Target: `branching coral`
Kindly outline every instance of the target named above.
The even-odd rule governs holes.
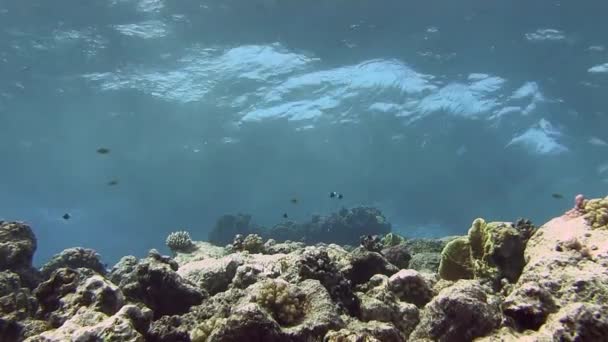
[[[190,338],[192,342],[205,342],[211,334],[216,327],[226,322],[226,318],[212,317],[198,324],[190,333]]]
[[[304,294],[300,292],[298,288],[283,280],[267,280],[261,287],[258,292],[254,295],[252,299],[267,310],[279,324],[287,326],[295,324],[304,316],[306,303],[306,298]]]
[[[193,243],[189,234],[187,231],[177,231],[169,234],[166,240],[166,245],[174,252],[184,252],[189,251],[193,247]]]

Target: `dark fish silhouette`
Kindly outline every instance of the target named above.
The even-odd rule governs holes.
[[[68,213],[66,213],[61,217],[65,220],[69,220],[71,217],[72,216]]]
[[[110,149],[102,147],[96,150],[97,153],[102,154],[108,154],[110,151]]]
[[[296,198],[292,198],[290,201],[291,203],[296,204],[298,203],[298,199]]]
[[[562,199],[563,197],[563,195],[558,193],[553,193],[551,196],[556,199]]]
[[[106,184],[109,186],[113,186],[118,185],[119,181],[116,179],[114,179],[110,181]]]
[[[286,213],[285,212],[282,216],[284,217],[282,218],[286,218],[284,219],[288,218],[288,214]]]

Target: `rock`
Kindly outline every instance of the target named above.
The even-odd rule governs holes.
[[[397,267],[389,263],[383,256],[378,253],[366,251],[361,249],[357,249],[350,254],[350,265],[342,270],[347,278],[354,284],[361,284],[367,282],[374,274],[383,274],[389,276],[399,271]]]
[[[541,287],[536,283],[532,282],[528,282],[520,285],[512,291],[502,304],[503,313],[508,317],[513,320],[515,327],[522,331],[527,329],[538,330],[545,322],[549,314],[553,313],[557,311],[557,306],[551,294],[545,289]]]
[[[405,246],[410,252],[413,255],[421,253],[441,253],[441,252],[445,246],[451,239],[433,239],[415,238],[403,241]]]
[[[287,264],[288,262],[285,254],[275,254],[269,255],[253,254],[245,257],[242,265],[237,267],[236,273],[232,280],[232,286],[239,288],[246,288],[251,285],[260,280],[279,277],[283,273],[285,268],[289,267]]]
[[[401,342],[405,340],[398,329],[391,324],[376,321],[362,322],[354,320],[345,328],[337,331],[331,331],[327,333],[323,340],[325,342]]]
[[[98,254],[93,250],[79,247],[62,250],[62,252],[53,256],[50,261],[45,264],[41,269],[41,273],[45,279],[48,279],[52,272],[57,269],[65,267],[70,268],[87,268],[103,275],[106,273],[105,266],[101,263],[99,254]]]
[[[596,229],[592,230],[581,217],[573,218],[564,216],[553,219],[541,227],[529,240],[525,253],[527,263],[515,288],[529,282],[535,283],[552,294],[557,305],[562,306],[575,302],[582,302],[597,303],[608,302],[608,275],[605,270],[608,265],[608,231]],[[579,245],[578,249],[556,250],[555,246],[561,242],[576,240]],[[585,249],[585,247],[592,243],[598,246],[598,250]]]
[[[305,299],[304,311],[304,315],[301,321],[297,324],[283,329],[284,333],[289,340],[300,341],[304,341],[321,340],[324,335],[330,330],[335,329],[339,329],[345,325],[340,316],[337,308],[334,304],[329,294],[322,284],[317,280],[308,279],[301,282],[295,285],[303,294]]]
[[[382,240],[379,235],[364,235],[360,237],[360,246],[364,249],[371,252],[376,252],[380,253],[384,247]]]
[[[439,267],[441,260],[441,253],[419,253],[413,255],[409,263],[408,268],[413,269],[419,271],[427,271],[436,273],[439,271]]]
[[[396,266],[401,269],[409,268],[409,263],[412,257],[409,250],[405,244],[401,244],[382,249],[381,254],[392,264]]]
[[[260,306],[254,303],[250,303],[245,305],[241,305],[235,308],[230,316],[223,320],[215,326],[207,338],[207,342],[238,342],[242,341],[259,342],[278,342],[285,341],[278,323],[272,319],[270,315],[263,310]]]
[[[389,323],[398,328],[401,339],[405,340],[413,330],[419,321],[419,311],[415,305],[407,303],[400,302],[396,299],[386,295],[378,295],[379,291],[368,294],[360,293],[361,303],[361,312],[360,319],[366,322],[375,321]]]
[[[504,314],[511,320],[512,327],[520,331],[526,329],[539,330],[533,334],[534,338],[553,340],[576,340],[569,337],[578,334],[586,336],[594,336],[594,326],[604,320],[604,314],[595,321],[594,315],[586,312],[607,312],[605,308],[592,306],[598,303],[608,303],[608,274],[606,270],[608,266],[608,231],[590,228],[583,215],[564,215],[549,221],[536,231],[528,241],[525,253],[526,264],[518,280],[502,306]],[[581,326],[571,320],[578,316],[581,321]],[[586,248],[591,244],[597,245],[597,249]],[[576,333],[579,330],[588,332]]]
[[[389,290],[389,277],[382,275],[374,275],[366,285],[360,287],[366,293],[357,293],[361,300],[361,310],[360,319],[364,321],[377,321],[391,323],[398,328],[403,339],[406,339],[411,333],[419,321],[419,309],[413,304],[402,302],[399,299],[393,292]]]
[[[176,272],[178,268],[177,263],[152,251],[147,258],[140,260],[133,269],[132,260],[128,259],[117,268],[116,272],[112,271],[111,276],[119,280],[118,284],[127,298],[133,301],[141,302],[153,310],[155,319],[165,315],[183,314],[188,311],[191,306],[200,304],[207,295],[202,290],[198,289],[189,281],[183,278]],[[130,272],[123,270],[130,268]]]
[[[237,267],[243,263],[242,259],[232,255],[217,259],[206,259],[192,262],[185,264],[176,272],[181,276],[212,295],[221,292],[226,291],[236,273]]]
[[[605,341],[608,335],[608,308],[605,304],[601,305],[585,303],[572,303],[563,307],[556,313],[550,316],[548,321],[540,330],[538,336],[539,340],[566,341]]]
[[[0,316],[7,320],[7,326],[11,326],[8,321],[22,321],[33,317],[38,307],[38,303],[36,299],[28,288],[22,287],[19,275],[15,273],[7,271],[0,272]]]
[[[116,285],[90,270],[83,268],[79,269],[61,268],[54,271],[48,280],[42,283],[35,289],[34,294],[40,304],[37,316],[47,321],[51,326],[56,328],[62,325],[68,318],[72,316],[82,307],[111,316],[120,309],[124,302],[124,296]]]
[[[273,239],[269,239],[264,246],[264,250],[266,254],[288,254],[303,248],[306,246],[303,243],[299,242],[291,242],[277,243]]]
[[[0,341],[17,341],[21,340],[22,333],[23,327],[18,321],[1,317],[0,318]]]
[[[190,262],[212,258],[218,259],[228,254],[227,250],[223,247],[216,246],[210,243],[202,241],[193,241],[193,246],[188,252],[184,252],[176,251],[174,259],[179,265],[183,265]]]
[[[434,294],[431,286],[418,271],[404,269],[391,276],[388,281],[388,289],[392,292],[396,294],[399,299],[416,305],[416,306],[421,307],[428,303],[433,298]]]
[[[171,316],[164,316],[152,323],[146,335],[146,341],[153,342],[189,342],[190,338],[189,327],[182,317],[175,315]]]
[[[198,323],[190,337],[198,341],[271,341],[319,341],[330,329],[340,329],[344,324],[326,289],[316,280],[304,280],[296,285],[280,280],[269,279],[250,286],[247,291],[248,295],[243,297],[236,303],[230,304],[232,308],[228,311],[217,310],[215,316],[207,319],[198,319]],[[222,312],[227,315],[222,318]],[[288,319],[285,315],[292,315]]]
[[[127,281],[129,276],[134,272],[138,264],[138,259],[134,256],[125,256],[121,258],[117,264],[113,266],[107,276],[115,285],[120,285],[123,280]]]
[[[25,341],[32,342],[44,341],[47,342],[80,341],[114,341],[137,342],[144,342],[144,333],[147,329],[152,317],[152,313],[147,309],[143,310],[134,305],[125,305],[116,314],[109,316],[103,313],[82,307],[59,328],[54,330],[44,332],[37,336],[30,337]]]
[[[21,283],[28,288],[34,288],[40,280],[38,272],[32,267],[32,259],[37,247],[37,241],[33,232],[29,226],[23,223],[0,221],[0,271],[9,270],[19,275],[21,279]]]
[[[445,341],[470,341],[477,337],[481,337],[490,333],[501,324],[501,316],[498,306],[489,299],[484,290],[477,281],[469,280],[461,280],[452,286],[443,290],[427,304],[422,313],[421,320],[410,337],[413,340],[421,340],[425,339]]]
[[[330,254],[337,253],[335,249],[331,248],[323,248],[313,247],[305,250],[303,254],[299,257],[294,268],[297,272],[299,280],[312,279],[319,280],[329,293],[333,301],[337,303],[342,310],[356,317],[359,313],[359,300],[352,291],[352,286],[351,281],[347,279],[344,273],[340,271],[338,266],[330,256]]]

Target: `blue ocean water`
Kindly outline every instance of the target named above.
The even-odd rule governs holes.
[[[325,214],[346,206],[371,205],[382,209],[395,230],[409,236],[435,236],[463,234],[475,217],[508,221],[524,215],[539,224],[571,206],[574,194],[583,193],[590,197],[605,195],[608,184],[608,30],[608,1],[490,1],[252,0],[200,1],[189,0],[23,1],[3,0],[0,9],[0,218],[30,222],[38,238],[37,264],[69,246],[95,247],[109,263],[126,254],[142,255],[150,248],[163,249],[167,233],[186,228],[197,241],[204,238],[219,216],[228,213],[251,213],[258,224],[271,225],[280,222],[285,211],[295,220],[307,220],[313,213]],[[329,200],[327,193],[338,190],[346,195],[342,202]],[[95,153],[100,146],[111,150],[108,154]]]

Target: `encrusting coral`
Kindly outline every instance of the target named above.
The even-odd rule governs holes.
[[[467,236],[458,238],[448,243],[442,252],[442,257],[439,268],[439,273],[442,278],[447,280],[470,279],[482,279],[491,281],[494,285],[498,285],[499,281],[504,278],[511,282],[515,282],[518,278],[524,265],[524,249],[530,234],[530,225],[523,224],[521,220],[518,225],[505,222],[488,222],[479,218],[474,220]]]

